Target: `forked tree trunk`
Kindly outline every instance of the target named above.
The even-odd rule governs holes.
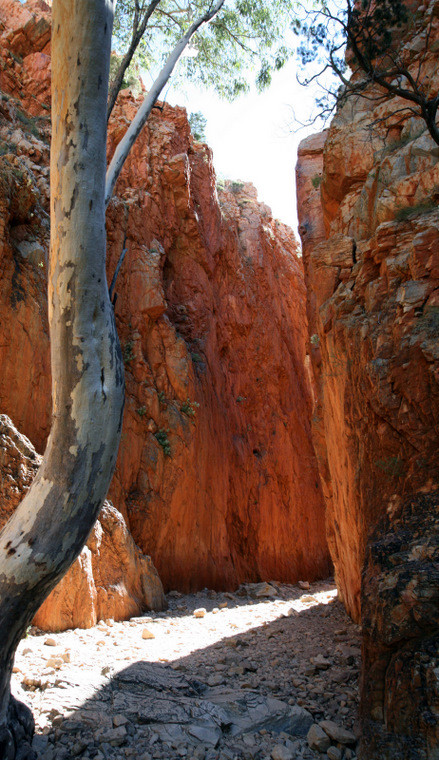
[[[106,112],[113,9],[110,0],[54,0],[52,28],[52,130],[51,165],[51,242],[49,284],[49,314],[51,339],[53,422],[43,462],[29,492],[0,534],[0,757],[4,760],[16,757],[20,731],[16,719],[25,724],[25,731],[31,732],[30,719],[10,696],[10,677],[16,647],[39,606],[80,552],[97,517],[108,488],[115,464],[121,427],[124,392],[123,366],[105,274],[105,211],[104,198],[106,163]],[[24,752],[21,747],[18,757],[32,757]]]

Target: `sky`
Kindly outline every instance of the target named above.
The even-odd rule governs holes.
[[[207,142],[213,151],[214,165],[218,178],[252,182],[257,189],[259,200],[271,207],[274,217],[297,229],[297,220],[294,177],[298,143],[308,134],[317,131],[319,127],[297,130],[298,125],[294,123],[293,112],[302,122],[307,120],[313,109],[312,94],[296,82],[296,63],[292,59],[282,70],[274,74],[271,86],[261,94],[253,91],[231,103],[221,99],[213,92],[201,91],[199,87],[188,88],[184,93],[170,89],[166,95],[166,100],[172,104],[187,107],[188,113],[200,111],[207,118],[206,134]]]

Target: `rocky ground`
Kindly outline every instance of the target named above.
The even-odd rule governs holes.
[[[21,643],[16,656],[13,679],[13,692],[33,708],[37,726],[34,744],[40,760],[134,758],[141,760],[184,758],[202,760],[228,760],[254,758],[277,760],[311,759],[332,760],[355,758],[355,735],[360,648],[358,627],[350,621],[337,599],[335,587],[330,581],[312,584],[311,588],[273,584],[247,584],[234,593],[201,592],[185,596],[173,591],[168,596],[169,610],[117,623],[109,619],[88,630],[76,629],[57,634],[45,634],[33,628]]]

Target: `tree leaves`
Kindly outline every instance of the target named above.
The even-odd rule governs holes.
[[[297,4],[292,0],[226,0],[225,5],[210,23],[204,25],[191,40],[191,54],[183,56],[173,78],[192,81],[213,89],[223,97],[230,99],[249,89],[252,79],[260,90],[269,85],[273,71],[280,69],[294,51],[285,41]],[[212,4],[210,0],[161,0],[150,19],[134,56],[132,64],[155,73],[177,41],[196,18],[204,14]],[[114,42],[118,53],[122,54],[129,48],[136,11],[139,17],[149,4],[143,0],[143,7],[138,0],[121,0],[117,3],[114,30]]]

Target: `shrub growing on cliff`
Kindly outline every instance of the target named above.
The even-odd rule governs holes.
[[[345,0],[341,2],[322,3],[322,8],[305,13],[305,21],[294,23],[295,29],[303,37],[298,49],[303,69],[312,71],[301,84],[307,85],[316,80],[321,86],[320,94],[316,99],[317,113],[314,119],[328,119],[337,105],[341,105],[350,97],[361,97],[378,103],[389,97],[401,99],[395,101],[395,110],[389,115],[378,119],[390,128],[404,121],[410,114],[423,119],[433,140],[439,145],[439,129],[436,122],[439,103],[439,94],[432,88],[424,66],[427,55],[432,52],[432,28],[434,16],[433,4],[423,13],[417,15],[409,13],[403,0]],[[410,35],[419,35],[420,46],[414,51],[408,46],[401,45],[401,39],[408,39]]]

